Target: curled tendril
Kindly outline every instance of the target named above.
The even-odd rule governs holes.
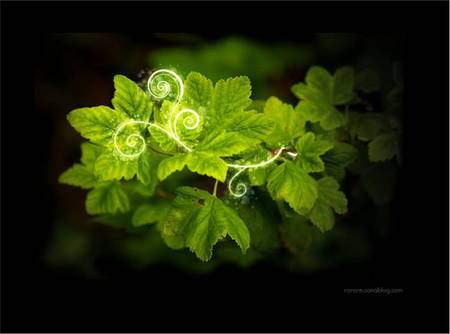
[[[193,130],[197,128],[199,126],[200,122],[200,118],[199,114],[195,111],[191,109],[183,109],[175,115],[173,125],[174,134],[179,138],[179,136],[177,132],[177,125],[179,117],[183,115],[184,114],[189,114],[183,118],[183,127],[189,130]]]
[[[185,115],[182,122],[183,127],[188,130],[195,130],[200,124],[200,116],[195,110],[189,109],[183,109],[174,114],[184,94],[184,88],[182,80],[175,72],[166,69],[162,69],[154,72],[149,78],[147,84],[147,89],[152,97],[160,100],[165,99],[173,92],[175,100],[171,108],[167,122],[167,129],[150,122],[134,120],[128,120],[118,125],[113,135],[114,146],[117,151],[122,157],[132,159],[136,158],[142,154],[146,148],[146,142],[144,137],[139,133],[130,134],[125,140],[125,145],[131,149],[139,148],[133,153],[126,153],[119,147],[118,140],[118,136],[127,126],[136,125],[145,125],[158,129],[174,140],[177,144],[190,153],[193,149],[185,144],[180,138],[177,132],[177,126],[180,116]],[[237,173],[232,176],[228,184],[228,189],[231,195],[239,198],[245,195],[247,191],[247,186],[242,182],[234,183],[238,176],[248,169],[254,169],[264,167],[276,160],[286,148],[282,147],[269,159],[256,164],[249,165],[233,164],[228,164],[229,167],[238,169]],[[175,93],[170,82],[175,83],[176,87]],[[294,158],[296,154],[287,152]]]
[[[145,148],[145,140],[141,134],[135,133],[131,134],[126,138],[125,143],[127,147],[134,148],[139,144],[139,150],[134,153],[126,153],[122,151],[118,144],[118,136],[127,126],[139,124],[147,124],[148,122],[132,120],[128,120],[120,124],[117,128],[113,136],[114,147],[121,156],[127,158],[133,159],[139,156],[144,152]]]
[[[282,147],[277,150],[276,154],[269,159],[261,162],[257,164],[248,165],[232,164],[228,164],[228,166],[239,169],[237,173],[233,175],[228,184],[228,189],[231,194],[236,197],[240,197],[244,196],[247,191],[247,186],[241,182],[235,185],[235,190],[233,190],[233,182],[236,178],[239,175],[246,170],[252,168],[260,168],[264,167],[268,165],[277,159],[285,149],[285,147]]]
[[[238,182],[235,187],[233,187],[233,183],[236,178],[243,172],[248,168],[241,168],[237,173],[233,175],[228,184],[228,189],[231,195],[235,197],[239,198],[245,195],[247,191],[247,186],[242,182]]]
[[[167,81],[166,77],[170,78],[175,82],[177,87],[176,100],[177,105],[184,95],[184,88],[183,83],[181,79],[175,72],[165,69],[154,71],[147,81],[147,88],[149,92],[154,98],[159,99],[164,99],[172,92],[172,88],[171,83]]]

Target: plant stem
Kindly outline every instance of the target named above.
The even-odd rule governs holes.
[[[218,197],[216,196],[217,194],[217,190],[219,181],[217,178],[214,185],[213,194],[213,196]]]

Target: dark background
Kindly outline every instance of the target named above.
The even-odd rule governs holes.
[[[91,4],[82,6],[73,4],[47,5],[2,3],[2,107],[1,111],[2,137],[1,189],[2,207],[2,331],[359,331],[448,331],[448,29],[448,3],[410,4],[407,8],[398,4],[357,6],[353,4],[343,6],[321,3],[315,7],[292,4],[277,5],[261,4],[256,9],[254,4],[220,7],[216,4],[205,7],[174,3],[166,7],[147,4]],[[53,33],[91,31],[108,32],[134,30],[118,38],[107,34],[100,40],[112,43],[96,50],[112,50],[119,58],[127,47],[144,48],[150,45],[148,31],[167,30],[200,32],[206,38],[213,40],[237,30],[237,22],[248,22],[242,33],[262,41],[308,41],[313,35],[304,31],[378,30],[365,36],[374,39],[382,32],[405,32],[405,75],[406,95],[404,163],[394,204],[396,223],[390,238],[369,262],[310,275],[293,275],[267,265],[258,266],[244,275],[234,267],[225,267],[206,277],[193,276],[165,267],[152,268],[151,275],[131,276],[118,280],[80,280],[51,270],[42,264],[41,257],[61,201],[48,175],[58,174],[67,157],[59,157],[60,164],[55,163],[55,148],[65,139],[55,136],[66,111],[60,110],[64,92],[75,98],[67,111],[79,106],[102,104],[111,96],[112,88],[107,74],[120,72],[133,78],[146,60],[133,58],[136,63],[127,65],[127,74],[113,64],[104,64],[105,55],[84,53],[68,59],[66,55],[75,52]],[[342,289],[355,287],[403,288],[404,293],[396,295],[347,295]],[[68,82],[75,86],[50,87],[36,84],[34,71],[45,70],[36,77],[52,82]],[[95,73],[103,73],[101,77],[81,71],[87,62]],[[43,99],[47,100],[53,101],[43,110]]]

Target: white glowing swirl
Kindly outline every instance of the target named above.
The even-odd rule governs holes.
[[[257,164],[249,164],[245,165],[237,164],[228,164],[229,167],[240,169],[237,173],[233,175],[228,184],[228,189],[231,195],[238,198],[244,196],[247,191],[247,187],[244,183],[240,182],[236,184],[235,190],[233,190],[233,181],[243,172],[248,169],[255,168],[262,168],[268,165],[276,160],[282,153],[285,147],[280,147],[274,156],[267,160],[261,162]]]
[[[188,114],[190,115],[184,117],[183,122],[183,127],[189,130],[193,130],[195,129],[199,126],[200,122],[200,118],[199,114],[195,111],[191,109],[183,109],[175,115],[173,123],[173,129],[175,136],[179,137],[178,133],[177,132],[177,125],[179,117],[183,115],[184,114]]]
[[[120,155],[125,158],[134,159],[140,156],[146,150],[146,142],[144,137],[139,133],[130,134],[125,140],[126,147],[133,148],[139,147],[137,151],[133,153],[126,153],[120,147],[118,141],[118,136],[127,126],[138,125],[145,125],[156,128],[160,130],[179,145],[189,152],[194,150],[181,140],[177,131],[177,127],[180,117],[184,115],[182,122],[183,127],[188,130],[194,130],[199,126],[201,121],[200,116],[195,110],[189,109],[183,109],[174,114],[174,111],[177,109],[184,94],[184,87],[182,79],[174,72],[166,69],[162,69],[154,72],[149,78],[147,84],[147,88],[151,96],[160,100],[167,98],[172,91],[172,85],[162,76],[168,76],[176,83],[177,89],[175,96],[175,100],[171,108],[167,121],[167,129],[154,123],[144,121],[130,120],[121,123],[116,129],[113,136],[113,140],[115,148]],[[269,159],[256,164],[226,164],[231,168],[235,168],[239,170],[232,176],[228,183],[228,189],[231,195],[239,198],[245,195],[247,191],[247,186],[242,182],[237,183],[233,188],[233,184],[239,175],[248,169],[263,168],[276,160],[286,148],[282,147],[277,150],[276,154]],[[288,154],[294,157],[298,154],[289,152]]]

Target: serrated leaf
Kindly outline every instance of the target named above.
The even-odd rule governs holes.
[[[344,214],[347,210],[347,200],[344,193],[338,190],[339,186],[338,182],[332,177],[325,177],[317,181],[319,193],[315,204],[309,215],[309,217],[314,225],[318,227],[320,231],[324,232],[330,230],[334,225],[335,219],[333,211],[339,214]]]
[[[318,196],[317,182],[303,170],[292,162],[286,161],[273,170],[269,176],[268,179],[267,187],[272,197],[276,200],[284,200],[296,211],[300,213],[312,208]]]
[[[305,122],[299,113],[295,111],[291,105],[284,103],[276,97],[270,97],[267,101],[264,110],[264,115],[275,122],[275,128],[268,138],[265,141],[270,145],[274,147],[279,147],[283,145],[288,145],[293,142],[294,139],[304,133],[304,126]]]
[[[354,70],[350,67],[342,67],[336,70],[334,75],[333,86],[333,105],[339,105],[349,103],[352,99],[354,95],[353,93],[354,83]]]
[[[197,151],[207,152],[213,154],[217,156],[221,156],[225,157],[234,155],[239,153],[249,148],[249,146],[256,143],[247,141],[240,136],[236,133],[232,132],[228,132],[221,130],[217,130],[219,131],[214,131],[207,135],[202,141],[195,149]]]
[[[320,156],[331,149],[334,145],[330,142],[325,140],[316,139],[314,133],[308,132],[297,141],[296,147],[297,153],[296,162],[298,166],[308,173],[311,172],[319,172],[323,171],[325,167],[323,162]]]
[[[368,153],[369,161],[377,162],[382,161],[388,160],[398,154],[399,150],[399,135],[396,133],[385,133],[387,134],[382,134],[378,136],[368,144]]]
[[[99,155],[95,163],[94,170],[94,175],[100,180],[119,180],[123,178],[126,180],[133,178],[136,174],[138,167],[138,159],[124,159],[117,153],[112,149],[108,149],[110,150],[106,150]]]
[[[97,214],[110,213],[114,214],[118,212],[125,212],[129,210],[130,206],[129,200],[126,194],[119,184],[115,182],[107,182],[98,185],[92,190],[87,194],[86,203],[86,209],[87,213],[93,215]]]
[[[155,199],[150,202],[142,205],[137,208],[133,215],[132,220],[132,225],[136,227],[154,223],[163,220],[167,215],[170,209],[170,201],[164,200]]]
[[[188,247],[197,257],[203,261],[208,261],[211,259],[213,246],[220,240],[224,238],[228,235],[235,241],[245,254],[250,245],[250,237],[248,229],[235,210],[227,206],[219,199],[209,194],[208,192],[188,187],[181,187],[177,189],[177,196],[170,211],[166,221],[162,227],[162,233],[164,238],[169,245],[177,248]]]
[[[177,171],[181,171],[186,166],[193,172],[203,175],[209,176],[224,182],[226,178],[228,168],[227,163],[216,155],[211,153],[194,151],[189,153],[179,154],[165,159],[159,164],[157,174],[159,179],[162,180],[166,179],[169,175]]]
[[[244,137],[248,140],[259,142],[267,138],[273,131],[275,127],[275,123],[270,118],[263,114],[259,113],[255,111],[246,111],[235,114],[226,124],[225,127],[228,132],[232,132]]]
[[[60,184],[61,183],[74,186],[80,187],[84,189],[90,189],[96,184],[96,180],[94,176],[91,171],[90,171],[84,166],[80,164],[74,164],[74,165],[61,174],[58,180]]]
[[[187,77],[184,83],[184,93],[183,102],[182,102],[185,107],[190,108],[199,112],[211,106],[213,93],[213,85],[211,81],[204,76],[199,73],[195,72],[191,72]]]
[[[113,136],[117,128],[123,121],[127,120],[127,116],[123,113],[110,108],[106,106],[100,106],[96,107],[75,109],[66,116],[71,125],[85,138],[90,140],[94,143],[105,146],[112,146],[113,142]]]
[[[363,114],[355,112],[350,112],[350,126],[349,130],[352,135],[362,141],[369,141],[373,139],[377,136],[384,130],[389,128],[389,124],[382,114],[378,113],[365,113]]]
[[[87,142],[81,144],[81,161],[84,166],[90,171],[93,172],[95,162],[98,157],[104,150],[104,148],[100,146]]]
[[[245,110],[251,103],[250,97],[251,93],[251,86],[249,78],[241,75],[240,77],[231,78],[226,80],[219,80],[216,84],[212,101],[214,113],[214,117],[217,121],[226,117],[230,116],[230,114]]]
[[[149,121],[152,111],[153,103],[148,95],[133,81],[122,75],[115,75],[114,80],[115,92],[112,100],[112,104],[116,110],[120,111],[127,115],[131,119],[143,121]]]
[[[295,109],[307,120],[313,122],[320,122],[320,125],[326,130],[331,130],[345,125],[345,116],[334,107],[338,105],[349,103],[353,97],[354,76],[353,69],[346,67],[340,68],[335,72],[334,77],[322,67],[314,66],[308,70],[305,80],[306,84],[302,83],[298,83],[292,87],[292,93],[302,100]]]

